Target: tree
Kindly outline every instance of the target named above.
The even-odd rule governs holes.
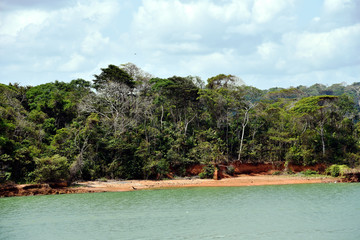
[[[142,84],[148,83],[150,79],[154,77],[151,74],[144,71],[133,63],[127,63],[125,64],[121,64],[121,70],[125,71],[133,80],[136,83],[137,87]]]
[[[111,64],[106,68],[101,68],[102,72],[98,75],[94,75],[95,79],[93,80],[95,89],[98,90],[105,86],[108,83],[122,83],[126,85],[131,89],[135,87],[135,82],[133,78],[124,70],[117,66]]]
[[[56,81],[53,83],[48,83],[39,85],[35,87],[30,88],[26,93],[27,103],[29,107],[29,111],[36,111],[41,114],[41,112],[45,113],[47,118],[53,118],[55,121],[54,126],[58,129],[63,128],[67,124],[68,124],[76,117],[77,111],[77,105],[83,97],[90,93],[90,83],[82,79],[78,79],[67,83]]]
[[[124,83],[110,82],[105,84],[104,84],[97,94],[93,94],[88,96],[89,97],[84,98],[80,106],[80,111],[89,114],[94,113],[98,114],[101,118],[103,123],[107,125],[112,134],[116,136],[121,134],[126,131],[130,127],[135,125],[137,118],[135,116],[141,114],[141,110],[138,109],[141,103],[137,97],[131,93],[131,89]]]
[[[55,155],[51,157],[36,158],[35,160],[36,164],[36,168],[31,174],[31,175],[37,183],[38,182],[52,182],[67,181],[69,176],[69,166],[66,158],[59,155]]]
[[[164,113],[164,106],[166,109],[170,115],[174,123],[179,127],[183,129],[184,136],[186,135],[190,124],[195,119],[197,115],[198,93],[199,90],[190,77],[185,78],[181,77],[173,76],[173,77],[166,79],[155,78],[150,81],[152,85],[152,92],[156,97],[155,102],[160,105],[161,111],[161,116],[160,120],[161,126],[163,121]]]
[[[244,84],[244,82],[239,78],[233,75],[231,75],[219,74],[219,75],[212,77],[207,80],[208,83],[206,87],[210,89],[229,88],[236,86],[239,86]]]
[[[239,147],[238,156],[238,161],[242,160],[241,159],[241,156],[243,145],[245,130],[249,122],[250,118],[250,111],[254,108],[256,107],[257,103],[258,102],[261,95],[262,94],[260,90],[256,88],[247,86],[245,86],[240,88],[239,87],[238,91],[242,91],[244,95],[244,98],[242,102],[242,113],[243,115],[241,123],[241,134]]]
[[[329,114],[335,105],[331,104],[339,98],[335,96],[325,95],[322,96],[316,96],[304,98],[299,101],[295,103],[295,105],[292,109],[293,112],[299,114],[305,120],[307,124],[315,126],[315,130],[319,133],[321,138],[322,152],[324,158],[326,150],[325,137],[325,125],[331,114]]]
[[[18,98],[17,87],[0,84],[0,175],[5,175],[2,178],[6,180],[21,181],[25,181],[29,173],[33,170],[34,166],[33,156],[38,156],[39,152],[38,148],[41,143],[37,137],[37,136],[42,134],[38,130],[35,124],[27,119],[27,112],[22,105]]]
[[[278,90],[270,91],[263,97],[266,99],[267,99],[275,101],[282,98],[289,99],[298,99],[304,97],[305,93],[299,89],[295,88],[290,88],[288,89],[282,89]]]

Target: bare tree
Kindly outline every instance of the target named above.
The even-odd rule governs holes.
[[[153,77],[150,73],[146,72],[134,64],[132,63],[125,63],[127,64],[122,64],[120,68],[129,74],[136,83],[137,92],[138,91],[143,91],[149,88],[150,88],[150,86],[149,82],[152,77],[153,79]]]
[[[80,111],[88,113],[96,113],[102,118],[103,122],[109,126],[114,135],[118,135],[128,130],[129,128],[134,127],[143,120],[145,116],[150,114],[151,110],[151,99],[147,97],[143,97],[133,92],[126,84],[113,82],[110,82],[105,84],[103,88],[99,90],[96,94],[89,95],[84,99],[80,105]]]
[[[248,125],[249,121],[250,110],[256,106],[257,105],[249,101],[247,102],[246,103],[244,109],[244,114],[242,122],[242,126],[240,142],[239,149],[238,158],[239,162],[241,160],[241,156],[243,145],[245,130],[246,126]]]
[[[239,87],[238,90],[239,91],[243,94],[243,100],[241,101],[242,111],[241,132],[239,148],[238,156],[238,160],[240,161],[243,148],[244,137],[245,135],[245,130],[250,120],[250,111],[257,106],[259,99],[261,95],[261,91],[259,89],[252,87],[246,86],[242,86],[244,87]]]

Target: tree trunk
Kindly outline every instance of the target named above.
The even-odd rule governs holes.
[[[193,121],[195,119],[196,115],[194,115],[188,122],[186,119],[186,117],[184,121],[186,122],[185,124],[184,135],[186,136],[187,131],[189,123]]]
[[[163,105],[161,105],[161,110],[162,110],[161,114],[160,125],[160,129],[162,129],[163,122],[164,110]]]
[[[247,125],[249,121],[249,113],[248,115],[250,108],[246,110],[243,121],[242,128],[242,132],[241,136],[239,149],[238,160],[239,162],[241,159],[241,155],[243,144],[245,128]]]
[[[324,134],[324,129],[322,125],[320,131],[321,136],[322,146],[322,151],[324,157],[325,155],[325,151],[326,151],[325,147]]]

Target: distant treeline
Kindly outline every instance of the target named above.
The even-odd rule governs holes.
[[[22,86],[18,84],[0,85],[0,181],[36,182],[65,180],[110,178],[133,179],[161,178],[171,172],[183,176],[187,167],[194,164],[212,164],[236,161],[259,163],[265,162],[310,165],[318,163],[333,164],[345,164],[352,167],[360,165],[359,143],[360,127],[359,120],[360,82],[351,85],[337,84],[329,86],[318,84],[309,87],[301,86],[284,89],[280,88],[261,90],[250,86],[238,85],[235,76],[221,74],[208,79],[206,83],[199,78],[191,76],[185,77],[156,78],[143,71],[133,64],[129,63],[120,66],[110,65],[102,70],[91,82],[79,78],[68,83],[57,81],[36,86]]]

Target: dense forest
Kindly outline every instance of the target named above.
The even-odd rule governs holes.
[[[157,78],[145,72],[130,62],[120,66],[110,65],[89,81],[77,79],[67,83],[57,81],[36,86],[21,86],[17,84],[0,84],[0,182],[9,181],[20,182],[39,182],[82,179],[89,180],[103,178],[136,179],[161,178],[171,172],[179,176],[184,176],[186,167],[195,164],[213,165],[217,163],[230,163],[234,161],[257,163],[290,163],[304,165],[323,163],[329,165],[336,163],[355,167],[360,164],[359,143],[360,127],[359,121],[360,107],[360,82],[351,85],[337,84],[329,86],[318,84],[309,87],[303,86],[262,90],[250,86],[238,85],[236,76],[222,74],[209,78],[205,84],[198,76]]]

